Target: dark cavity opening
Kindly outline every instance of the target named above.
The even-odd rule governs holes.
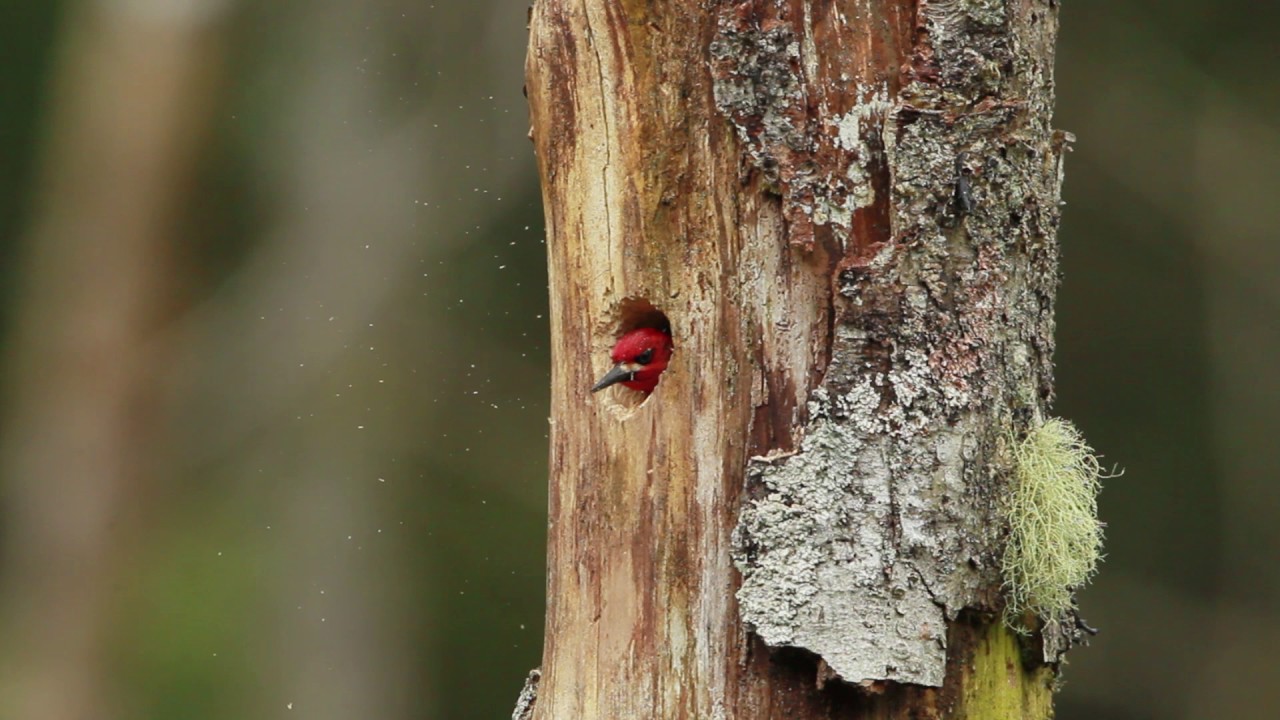
[[[619,320],[614,339],[619,338],[635,329],[645,327],[655,328],[671,334],[671,325],[666,315],[645,298],[624,298],[619,307]]]
[[[629,333],[640,328],[652,328],[661,330],[671,337],[672,333],[671,324],[666,314],[645,298],[637,297],[629,297],[622,300],[617,309],[613,336],[609,341],[605,352],[611,351],[618,340]],[[633,409],[642,404],[651,395],[619,385],[618,389],[607,388],[600,393],[605,401],[627,409]],[[664,371],[653,392],[657,392],[667,371]]]

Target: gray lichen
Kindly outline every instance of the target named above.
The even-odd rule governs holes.
[[[817,73],[818,58],[811,32],[749,11],[755,4],[747,2],[726,10],[719,17],[717,34],[710,47],[716,106],[734,127],[749,160],[760,173],[766,187],[782,196],[785,217],[792,223],[791,243],[811,247],[815,226],[830,226],[843,238],[851,231],[855,211],[872,204],[875,197],[867,164],[875,151],[867,145],[867,128],[878,125],[889,106],[884,88],[872,92],[846,114],[813,110],[824,102],[812,96],[813,85],[807,80]],[[768,12],[782,12],[766,1]]]
[[[996,449],[1002,436],[1039,414],[1052,398],[1053,303],[1057,282],[1057,232],[1063,141],[1051,131],[1053,11],[978,0],[921,1],[917,39],[901,90],[892,98],[878,88],[812,87],[792,38],[805,36],[774,2],[740,3],[722,14],[712,64],[718,106],[736,129],[748,158],[780,187],[791,246],[812,247],[814,226],[830,226],[844,254],[836,270],[831,360],[810,401],[796,452],[753,458],[747,471],[747,497],[735,535],[735,560],[744,577],[738,596],[743,620],[769,645],[802,647],[816,653],[843,679],[941,685],[945,670],[947,622],[965,609],[997,610],[1004,525],[997,509],[1009,475]],[[856,213],[882,209],[889,223],[887,238],[851,238]],[[853,93],[857,102],[846,112],[827,112],[821,100],[839,91]],[[957,200],[961,172],[965,183],[964,203]]]
[[[973,503],[969,485],[975,470],[977,436],[972,418],[926,432],[906,402],[895,416],[876,412],[885,388],[900,390],[905,398],[927,386],[918,373],[908,370],[867,378],[837,397],[818,390],[808,408],[812,419],[798,453],[785,457],[752,459],[748,481],[765,491],[745,508],[738,525],[736,560],[745,577],[739,596],[743,616],[768,644],[804,647],[818,653],[839,676],[850,681],[883,680],[940,686],[945,668],[946,620],[975,599],[978,589],[994,581],[996,568],[989,554],[987,509]]]
[[[525,683],[518,697],[516,705],[512,715],[512,720],[531,720],[536,703],[538,690],[541,678],[541,670],[536,668],[528,674]]]
[[[777,182],[778,155],[786,149],[802,150],[809,144],[803,125],[796,122],[795,110],[804,98],[795,66],[799,59],[799,47],[789,26],[779,25],[772,28],[741,31],[727,28],[712,44],[710,49],[713,60],[733,59],[736,69],[726,81],[717,83],[714,88],[717,105],[728,117],[739,119],[738,131],[744,135],[751,134],[758,140],[748,146],[748,152],[769,181]],[[747,118],[751,118],[752,126],[746,126]]]

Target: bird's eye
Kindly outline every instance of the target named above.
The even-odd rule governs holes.
[[[634,362],[644,365],[649,363],[653,359],[654,349],[650,347],[634,357]]]

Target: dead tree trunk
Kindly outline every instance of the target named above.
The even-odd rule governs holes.
[[[1046,718],[1063,631],[1018,638],[1000,622],[1002,525],[996,507],[1009,479],[1002,441],[1042,415],[1049,401],[1062,139],[1050,129],[1056,3],[1045,0],[757,0],[692,3],[585,0],[536,0],[526,75],[548,230],[553,359],[548,604],[542,679],[531,714],[537,718]],[[677,351],[656,392],[647,399],[623,388],[590,394],[616,336],[633,327],[668,323]]]

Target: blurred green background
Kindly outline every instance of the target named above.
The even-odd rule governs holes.
[[[0,628],[0,710],[5,718],[507,718],[526,672],[539,662],[542,630],[548,373],[545,263],[539,198],[521,89],[527,2],[371,0],[0,2]],[[1082,598],[1085,617],[1103,633],[1071,656],[1057,708],[1060,719],[1273,718],[1280,703],[1280,492],[1277,469],[1279,309],[1277,5],[1231,1],[1062,2],[1057,124],[1080,138],[1068,161],[1058,336],[1058,413],[1075,421],[1124,476],[1107,482],[1108,562]]]

